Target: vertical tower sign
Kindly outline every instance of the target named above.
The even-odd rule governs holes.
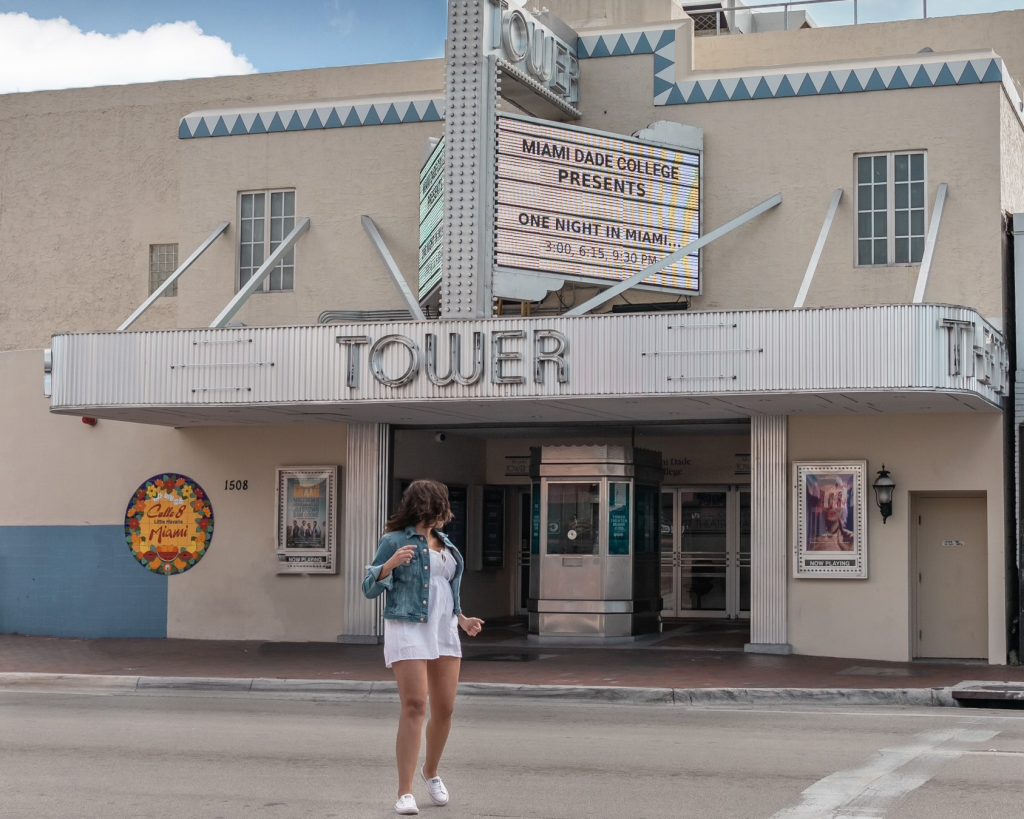
[[[507,79],[511,95],[513,86],[527,96],[569,117],[578,117],[579,67],[575,32],[547,15],[547,24],[523,8],[524,0],[448,0],[448,18],[444,181],[443,260],[440,279],[441,314],[447,318],[477,318],[491,316],[492,279],[494,262],[495,160],[496,120],[500,73]],[[530,104],[516,96],[516,104],[531,111]]]
[[[422,302],[440,282],[443,260],[443,251],[444,179],[444,139],[436,144],[420,173],[419,248],[419,278],[418,297]]]

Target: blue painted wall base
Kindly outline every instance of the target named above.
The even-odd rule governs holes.
[[[150,572],[135,561],[125,543],[123,525],[109,526],[0,526],[0,633],[83,638],[120,637],[167,637],[167,578]]]

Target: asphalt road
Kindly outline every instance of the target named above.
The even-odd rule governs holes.
[[[987,817],[1021,817],[1024,798],[1024,711],[828,707],[728,708],[574,704],[527,700],[468,698],[461,700],[442,773],[452,795],[450,806],[436,809],[419,789],[421,816],[448,819],[459,817],[730,817]],[[296,699],[292,696],[159,692],[106,694],[0,691],[0,817],[388,817],[394,800],[393,745],[397,703],[391,699]]]

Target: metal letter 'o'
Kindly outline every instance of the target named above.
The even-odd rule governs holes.
[[[418,375],[420,367],[420,352],[418,347],[412,339],[400,334],[384,335],[374,343],[370,350],[370,364],[371,370],[376,380],[383,385],[391,387],[399,387],[407,385]],[[409,353],[409,362],[404,372],[398,376],[394,377],[388,376],[384,370],[384,358],[385,348],[392,344],[398,344],[404,347]]]
[[[529,27],[525,16],[520,9],[516,9],[505,16],[502,25],[502,42],[506,53],[512,63],[518,63],[526,59],[529,45]]]

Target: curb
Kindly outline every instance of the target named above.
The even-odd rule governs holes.
[[[958,707],[952,687],[887,689],[814,688],[662,688],[599,686],[542,685],[467,682],[459,684],[459,695],[475,697],[505,697],[594,703],[650,705],[655,704],[694,706],[812,704]],[[0,672],[0,690],[89,691],[111,693],[168,690],[202,692],[206,691],[293,694],[301,696],[344,695],[364,697],[395,696],[398,689],[394,681],[352,681],[257,678],[121,676],[110,675]]]
[[[959,707],[949,687],[933,688],[886,688],[864,689],[836,688],[721,688],[675,689],[676,703],[709,706],[731,704],[740,705],[797,704],[866,705]]]

